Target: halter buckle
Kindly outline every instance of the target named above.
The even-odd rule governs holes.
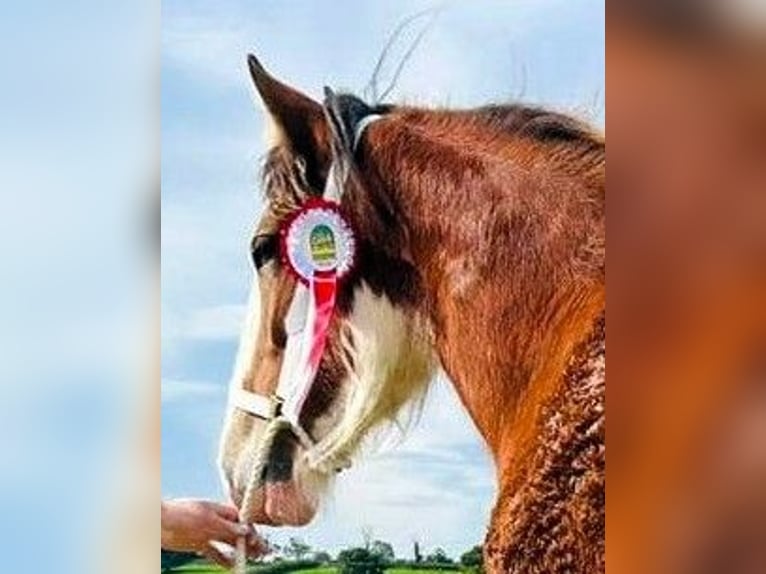
[[[276,394],[272,394],[270,398],[271,404],[271,411],[269,416],[269,420],[273,420],[282,416],[282,411],[284,403],[284,399]]]

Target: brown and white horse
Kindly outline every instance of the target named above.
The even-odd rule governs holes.
[[[443,368],[494,457],[499,491],[485,547],[485,569],[490,572],[599,572],[604,570],[605,438],[605,142],[599,134],[569,117],[532,107],[505,104],[465,110],[366,105],[355,97],[330,93],[322,104],[275,80],[251,55],[249,69],[272,122],[272,139],[264,171],[265,208],[250,244],[257,272],[232,387],[267,396],[276,392],[286,340],[285,320],[297,283],[280,259],[277,235],[282,221],[324,190],[330,169],[344,173],[341,207],[356,233],[356,266],[340,287],[326,347],[299,421],[313,447],[286,427],[265,440],[269,422],[233,405],[229,410],[221,444],[220,463],[228,491],[246,521],[276,525],[301,525],[313,519],[320,497],[334,472],[354,455],[362,440],[421,397],[437,369]],[[381,116],[361,132],[358,125],[373,113]]]

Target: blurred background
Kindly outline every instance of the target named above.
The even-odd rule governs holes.
[[[609,103],[608,297],[609,334],[607,562],[615,572],[766,572],[766,347],[766,88],[763,2],[636,2],[611,5],[607,18],[607,52]]]
[[[159,393],[156,384],[158,349],[158,254],[156,250],[159,160],[159,4],[144,0],[101,2],[78,0],[64,3],[36,0],[0,3],[0,345],[0,549],[3,572],[105,572],[100,554],[117,528],[113,519],[128,497],[117,481],[138,486],[137,476],[146,476],[155,501],[158,494],[157,475],[147,475],[149,459],[132,455],[145,447]],[[158,523],[156,503],[151,518]]]

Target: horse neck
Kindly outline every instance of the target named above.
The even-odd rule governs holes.
[[[464,317],[471,312],[470,307],[455,317],[446,312],[447,321],[455,324],[447,333],[436,333],[438,354],[464,405],[493,454],[501,484],[524,482],[527,478],[539,449],[554,445],[540,445],[541,434],[560,414],[562,408],[566,410],[570,419],[579,412],[584,417],[592,416],[573,404],[561,405],[558,401],[562,394],[574,397],[573,390],[590,384],[581,374],[583,364],[594,359],[597,346],[604,342],[599,337],[604,311],[603,290],[563,293],[559,308],[551,311],[551,316],[509,325],[501,330],[506,336],[481,332]]]
[[[477,157],[462,152],[479,144],[470,133],[463,144],[453,131],[448,142],[429,152],[425,141],[415,146],[412,132],[397,142],[395,130],[377,130],[366,150],[370,158],[368,176],[381,196],[372,203],[385,204],[406,224],[407,256],[420,276],[423,290],[420,308],[432,323],[437,352],[463,403],[492,452],[501,476],[520,474],[532,455],[539,428],[541,407],[551,401],[564,384],[567,366],[576,359],[576,346],[590,335],[596,318],[603,312],[605,301],[603,282],[592,273],[586,279],[565,269],[549,254],[524,253],[524,246],[514,245],[512,253],[500,253],[484,235],[496,225],[504,233],[498,246],[525,239],[514,235],[513,213],[503,226],[487,218],[487,205],[492,205],[490,196],[482,203],[480,195],[497,189],[474,184],[477,174],[503,179],[504,174],[495,174]],[[558,209],[541,200],[539,216],[544,220]],[[422,155],[413,157],[411,151],[420,147]],[[399,151],[376,152],[374,148]]]

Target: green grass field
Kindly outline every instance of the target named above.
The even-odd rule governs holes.
[[[230,571],[214,565],[203,563],[192,563],[177,568],[173,570],[173,574],[220,574],[227,573]],[[312,569],[298,570],[293,571],[291,574],[336,574],[338,569],[331,567],[321,567]],[[396,571],[400,574],[401,574],[401,571]]]
[[[192,563],[173,570],[173,573],[196,574],[223,574],[229,572],[217,566],[201,563]],[[386,574],[444,574],[444,571],[432,570],[420,570],[400,569],[394,568],[386,571]],[[291,574],[337,574],[338,570],[332,567],[321,567],[313,569],[297,570]]]
[[[171,571],[175,574],[177,573],[212,574],[225,573],[229,571],[214,565],[201,563],[191,563],[177,568]]]

